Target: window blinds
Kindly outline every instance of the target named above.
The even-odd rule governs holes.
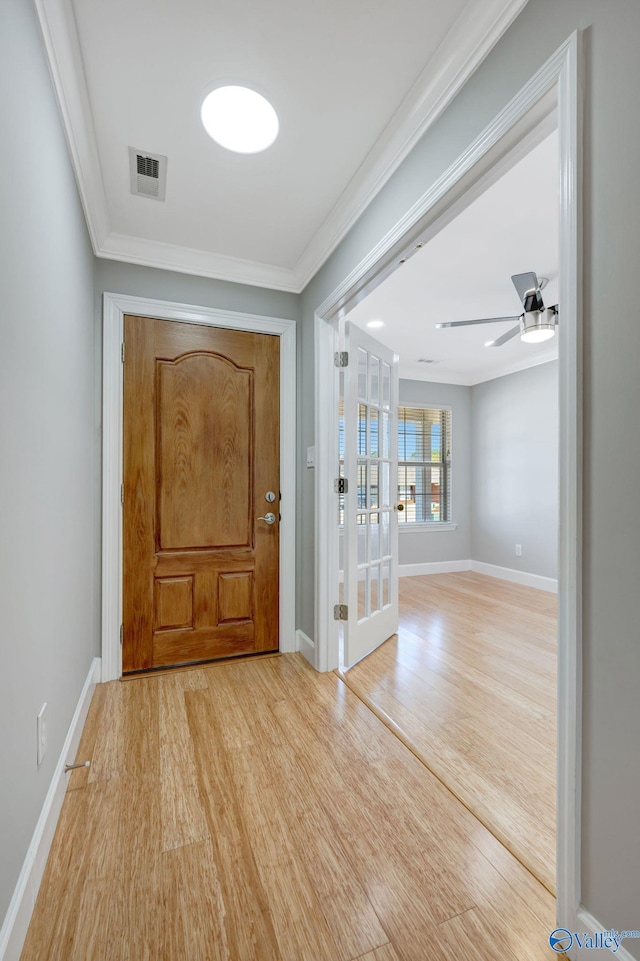
[[[451,522],[451,411],[446,409],[431,409],[399,407],[398,414],[398,498],[405,510],[399,514],[399,524]]]

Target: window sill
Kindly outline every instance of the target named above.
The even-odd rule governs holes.
[[[431,523],[404,523],[400,522],[398,526],[399,532],[417,532],[421,533],[430,532],[440,532],[455,531],[458,527],[457,523],[439,523],[435,522]]]

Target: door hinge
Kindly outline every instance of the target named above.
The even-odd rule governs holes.
[[[124,504],[124,484],[121,484],[121,504]]]
[[[347,368],[349,361],[349,355],[347,351],[340,351],[335,353],[334,358],[335,366],[339,368]]]
[[[120,644],[122,647],[123,643],[123,639],[124,631],[122,623],[120,626]]]
[[[334,480],[334,492],[338,494],[343,494],[348,493],[348,478],[338,478]]]
[[[341,621],[348,621],[348,606],[345,604],[338,604],[334,606],[334,620]]]
[[[123,341],[121,344],[121,361],[124,365],[125,359],[125,346]]]

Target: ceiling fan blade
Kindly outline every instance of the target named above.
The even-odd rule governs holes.
[[[497,347],[501,346],[520,333],[520,326],[519,324],[495,340],[485,343],[485,347]]]
[[[438,329],[458,327],[503,322],[513,322],[519,320],[519,316],[507,316],[505,317],[498,317],[482,319],[478,319],[444,323],[439,323],[435,325]]]
[[[523,304],[525,312],[544,309],[539,282],[535,272],[528,272],[520,274],[512,275],[511,279]]]

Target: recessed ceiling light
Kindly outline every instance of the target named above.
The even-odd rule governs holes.
[[[212,139],[225,148],[235,152],[247,154],[260,152],[268,148],[276,139],[279,129],[278,117],[273,107],[263,96],[248,88],[240,86],[224,86],[214,90],[204,99],[201,109],[201,119],[206,131]]]
[[[372,320],[368,322],[367,323],[367,327],[372,328],[380,328],[384,326],[384,322],[381,320]]]

